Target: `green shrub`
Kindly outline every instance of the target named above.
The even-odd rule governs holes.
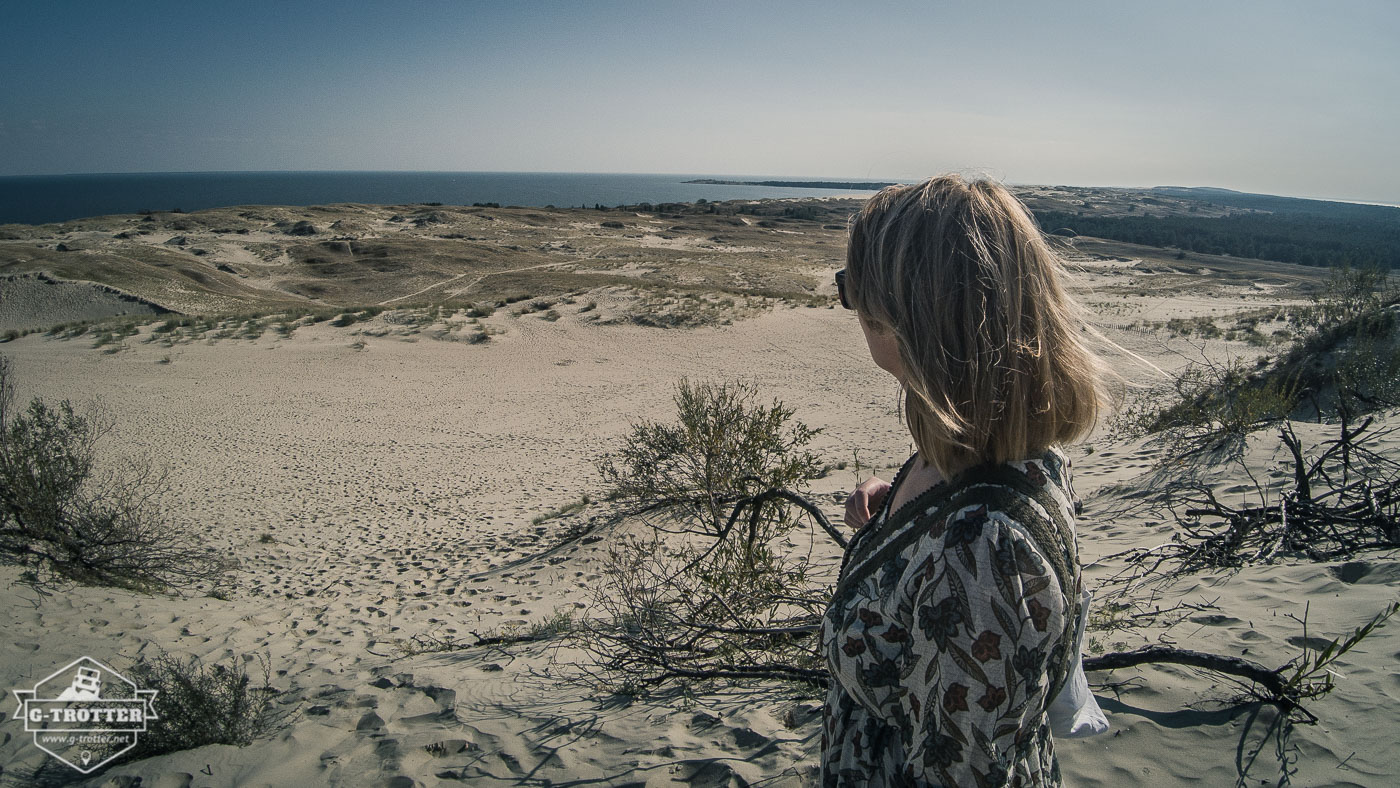
[[[1276,357],[1259,359],[1252,367],[1240,361],[1219,365],[1192,365],[1176,376],[1167,387],[1164,403],[1160,391],[1138,399],[1119,414],[1114,431],[1122,436],[1167,431],[1178,442],[1177,451],[1192,452],[1203,448],[1242,447],[1244,435],[1286,418],[1361,413],[1380,407],[1400,405],[1400,296],[1385,272],[1339,269],[1310,307],[1288,315],[1297,337],[1286,351]],[[1256,346],[1270,342],[1257,328],[1257,318],[1233,333]],[[1170,320],[1167,327],[1181,334],[1202,332],[1204,318]],[[1296,335],[1275,331],[1273,337],[1286,339]]]
[[[634,424],[619,453],[603,458],[598,467],[614,498],[641,508],[672,507],[682,516],[697,521],[705,532],[718,533],[734,501],[768,489],[798,487],[820,471],[819,458],[804,449],[818,432],[792,420],[793,411],[775,399],[770,406],[759,403],[757,385],[745,382],[693,383],[682,379],[674,397],[679,420],[673,424],[645,421]]]
[[[1154,406],[1155,399],[1146,398],[1126,407],[1119,415],[1113,432],[1126,436],[1162,432],[1171,433],[1178,453],[1191,453],[1204,449],[1240,449],[1249,433],[1289,417],[1299,401],[1299,388],[1295,379],[1264,374],[1238,360],[1222,365],[1191,365],[1172,378],[1165,405]]]
[[[820,670],[818,654],[803,637],[813,629],[829,599],[829,585],[812,571],[812,551],[792,550],[793,534],[806,511],[795,492],[822,469],[805,447],[816,432],[791,419],[792,411],[777,401],[767,406],[758,401],[756,386],[746,383],[693,384],[682,380],[675,396],[678,418],[675,423],[635,423],[620,452],[600,462],[600,470],[625,511],[642,515],[643,532],[624,532],[609,544],[601,569],[604,581],[593,588],[597,617],[582,622],[583,640],[616,690],[630,692],[672,677],[748,675],[773,669],[773,675],[814,681]]]

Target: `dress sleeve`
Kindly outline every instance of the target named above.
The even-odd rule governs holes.
[[[947,518],[940,549],[918,557],[904,596],[910,642],[901,672],[900,712],[905,718],[905,779],[912,785],[1004,786],[1019,774],[1023,783],[1038,785],[1048,781],[1038,749],[1048,686],[1047,668],[1063,637],[1065,606],[1054,572],[1028,535],[1005,514],[979,505]]]

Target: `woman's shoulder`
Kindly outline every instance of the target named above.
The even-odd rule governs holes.
[[[1057,518],[1061,515],[1072,520],[1078,509],[1078,499],[1074,492],[1070,478],[1070,460],[1059,447],[1050,447],[1040,454],[1026,459],[990,464],[971,469],[955,477],[948,492],[951,500],[981,501],[1009,515],[1008,509],[1024,512],[1024,507],[1017,505],[1029,501],[1042,510],[1041,517]]]
[[[981,467],[970,473],[963,473],[925,493],[893,515],[886,511],[887,520],[873,524],[872,532],[852,543],[842,586],[850,587],[865,578],[878,577],[880,588],[888,588],[899,578],[910,579],[904,572],[950,550],[995,549],[1015,541],[1050,560],[1049,552],[1062,553],[1065,538],[1073,545],[1074,498],[1069,483],[1069,461],[1060,449],[1051,449],[1036,457]],[[1070,554],[1078,553],[1071,545]]]
[[[1077,562],[1077,541],[1073,530],[1077,504],[1069,477],[1069,460],[1060,449],[1051,449],[1034,458],[998,464],[979,473],[959,477],[957,489],[950,491],[945,507],[922,512],[914,527],[941,544],[933,546],[938,554],[951,550],[967,551],[980,542],[993,547],[1015,542],[1042,558],[1060,574],[1071,574],[1071,564]]]

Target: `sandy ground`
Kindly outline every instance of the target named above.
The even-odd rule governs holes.
[[[853,316],[839,309],[781,307],[731,325],[680,331],[590,324],[570,305],[557,322],[498,314],[502,333],[479,345],[357,333],[365,327],[306,326],[292,335],[159,347],[145,329],[116,354],[34,333],[0,347],[13,362],[20,395],[100,403],[117,424],[104,446],[115,463],[147,458],[172,473],[166,511],[200,528],[241,567],[224,600],[196,593],[180,598],[79,587],[39,601],[0,569],[0,685],[21,689],[82,654],[119,666],[162,651],[212,660],[268,656],[288,724],[250,747],[213,746],[114,767],[90,783],[160,785],[807,785],[816,774],[820,699],[795,687],[757,684],[699,696],[664,693],[636,700],[602,694],[577,670],[584,655],[557,641],[409,655],[412,639],[521,631],[560,612],[583,613],[608,533],[560,544],[562,535],[608,513],[597,502],[570,516],[534,522],[537,517],[603,491],[595,464],[639,418],[670,419],[675,381],[749,378],[821,432],[814,446],[827,460],[889,471],[907,456],[911,441],[895,415],[896,386],[870,363]],[[1069,785],[1393,785],[1400,770],[1394,739],[1400,727],[1400,625],[1382,630],[1338,665],[1338,689],[1314,706],[1320,724],[1280,728],[1271,709],[1224,703],[1239,689],[1196,671],[1162,666],[1092,675],[1113,730],[1100,738],[1058,743]],[[1167,630],[1102,632],[1108,650],[1166,636],[1176,644],[1279,664],[1300,652],[1306,613],[1310,637],[1345,635],[1396,595],[1400,565],[1390,553],[1333,564],[1282,564],[1230,573],[1200,574],[1160,588],[1163,603],[1215,604]],[[1078,488],[1088,503],[1080,528],[1083,561],[1166,540],[1169,525],[1149,514],[1121,514],[1123,503],[1147,489],[1154,448],[1100,437],[1074,449]],[[1166,369],[1194,356],[1259,353],[1240,342],[1193,346],[1157,330],[1122,330],[1142,316],[1122,313],[1101,320],[1113,338]],[[16,779],[46,762],[17,722],[4,723],[0,778]],[[1222,287],[1165,305],[1154,318],[1241,310],[1240,293]],[[814,482],[813,494],[835,518],[842,494],[864,477],[848,466]],[[1262,440],[1248,459],[1256,474],[1277,475],[1278,451]],[[1212,480],[1225,494],[1244,495],[1242,473],[1223,470]],[[1086,570],[1093,582],[1119,568],[1109,561]],[[1151,376],[1119,357],[1114,364],[1140,380]],[[1306,439],[1326,436],[1324,426],[1299,425]]]

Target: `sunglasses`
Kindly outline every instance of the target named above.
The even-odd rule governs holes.
[[[835,272],[835,282],[840,303],[843,308],[850,310],[855,308],[849,303],[846,290],[846,269],[841,269]]]

